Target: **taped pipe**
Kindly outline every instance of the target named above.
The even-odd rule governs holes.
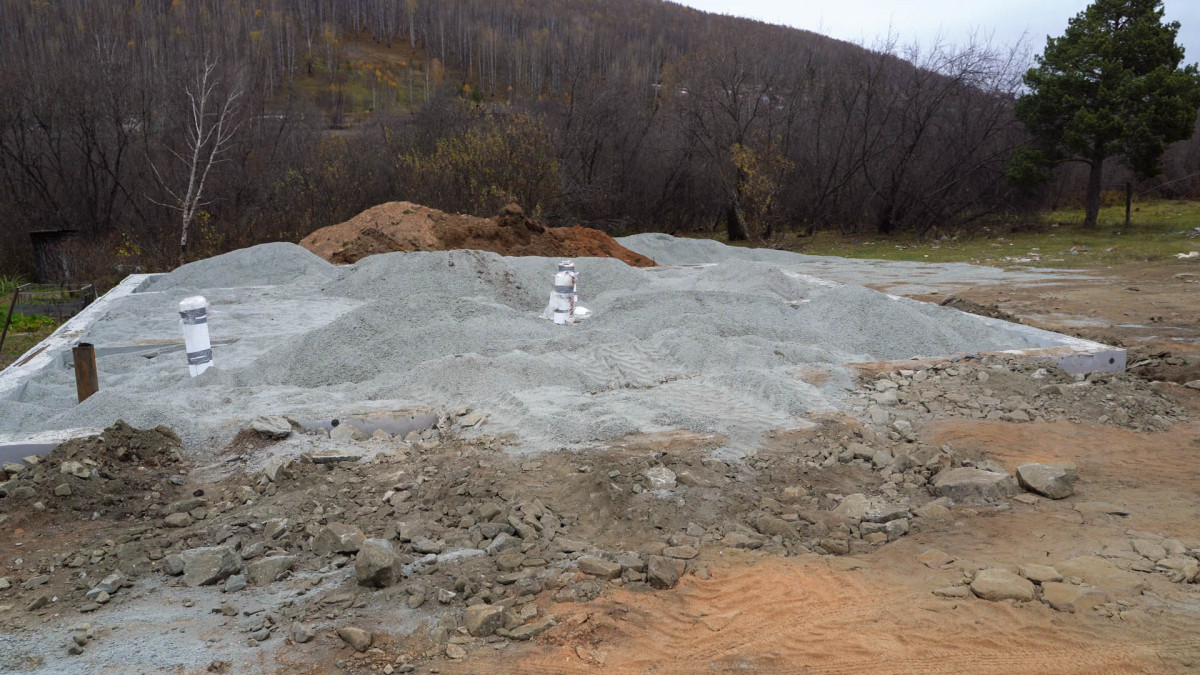
[[[192,296],[180,301],[179,309],[181,318],[180,323],[183,334],[190,377],[196,377],[213,365],[212,353],[207,318],[207,304],[205,298],[201,296]]]
[[[559,263],[555,276],[549,302],[544,317],[553,319],[554,323],[558,325],[568,325],[574,323],[577,298],[577,287],[578,275],[574,263],[570,260]]]

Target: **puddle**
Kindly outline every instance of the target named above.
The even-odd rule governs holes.
[[[425,411],[410,414],[402,413],[388,413],[315,420],[303,420],[299,422],[300,426],[309,430],[331,430],[335,425],[348,424],[368,435],[372,434],[377,430],[382,430],[389,434],[402,437],[415,430],[419,432],[432,427],[437,423],[438,415],[434,412]]]
[[[48,454],[57,444],[51,443],[18,443],[14,444],[0,444],[0,462],[20,462],[24,457],[32,455],[41,456]]]

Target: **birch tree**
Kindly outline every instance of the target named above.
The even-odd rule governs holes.
[[[206,59],[185,90],[187,100],[184,144],[181,151],[167,145],[166,150],[182,165],[183,179],[174,188],[154,163],[149,163],[167,200],[154,202],[179,212],[180,239],[179,264],[185,264],[190,227],[200,209],[211,203],[212,199],[205,199],[205,188],[211,171],[221,160],[242,124],[236,119],[240,100],[245,92],[239,81],[224,89],[218,74],[218,61]]]

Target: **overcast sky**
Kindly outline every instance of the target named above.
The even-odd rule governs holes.
[[[742,16],[806,29],[840,39],[869,45],[890,31],[904,43],[931,44],[939,35],[949,42],[965,42],[973,31],[990,34],[997,43],[1013,44],[1028,32],[1035,52],[1042,52],[1047,35],[1059,36],[1065,30],[1068,19],[1087,7],[1089,0],[674,0],[707,11]],[[1179,40],[1186,50],[1186,63],[1200,63],[1200,0],[1165,0],[1166,17],[1181,22]]]

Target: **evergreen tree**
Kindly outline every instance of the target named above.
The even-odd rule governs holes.
[[[1167,145],[1191,136],[1200,102],[1200,76],[1195,65],[1181,66],[1185,50],[1176,43],[1179,22],[1164,22],[1162,0],[1097,0],[1071,20],[1063,37],[1048,38],[1046,49],[1023,79],[1030,92],[1017,100],[1015,112],[1034,138],[1035,146],[1014,153],[1008,175],[1016,183],[1048,178],[1048,168],[1062,162],[1077,161],[1091,165],[1086,200],[1085,227],[1096,226],[1105,159],[1115,156],[1145,179],[1160,172],[1160,159]]]

